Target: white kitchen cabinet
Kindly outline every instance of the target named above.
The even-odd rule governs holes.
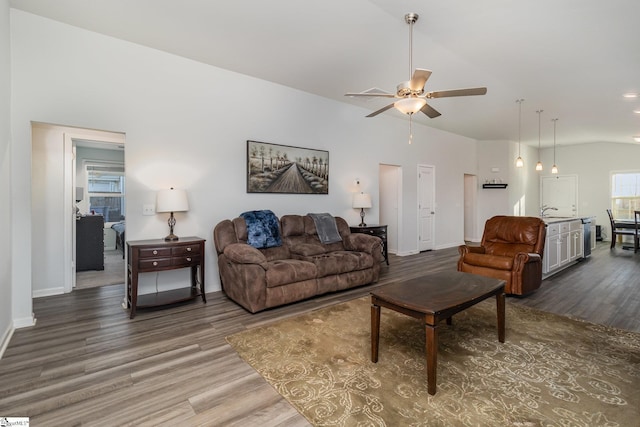
[[[584,254],[584,247],[583,226],[582,221],[570,221],[569,244],[570,250],[569,257],[569,261],[575,261],[576,259],[583,258]]]
[[[571,265],[577,260],[584,257],[583,225],[581,219],[569,219],[571,220],[553,222],[547,223],[547,231],[543,261],[543,276],[547,277]]]
[[[547,232],[543,260],[543,275],[558,268],[559,266],[560,241],[559,236],[559,224],[556,223],[547,225]]]

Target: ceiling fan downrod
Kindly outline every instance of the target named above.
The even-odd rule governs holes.
[[[412,53],[413,51],[413,24],[419,19],[419,15],[415,13],[409,13],[405,15],[405,22],[410,25],[409,36],[409,45],[410,49],[409,56],[409,80],[411,80],[413,71],[412,59],[413,55]]]

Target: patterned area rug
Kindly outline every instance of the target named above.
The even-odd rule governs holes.
[[[253,367],[313,425],[322,426],[587,426],[640,426],[640,334],[575,320],[507,303],[505,344],[499,344],[497,336],[495,299],[487,300],[455,316],[451,327],[442,322],[439,331],[437,392],[433,397],[427,394],[424,348],[425,342],[424,326],[417,320],[382,308],[379,363],[370,362],[370,299],[366,297],[226,337],[228,341],[245,361]]]

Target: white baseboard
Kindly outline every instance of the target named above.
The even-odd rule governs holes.
[[[29,317],[21,318],[13,320],[13,325],[15,329],[18,329],[28,327],[35,326],[36,322],[36,319],[32,312],[31,317]]]
[[[456,248],[459,246],[464,244],[464,242],[460,242],[462,243],[450,243],[439,246],[438,246],[434,249],[438,250],[452,248]]]
[[[9,325],[7,329],[4,333],[0,342],[0,358],[1,360],[8,346],[13,334],[16,329],[27,327],[35,326],[36,320],[32,312],[32,316],[20,319],[14,319]]]
[[[32,293],[33,298],[37,298],[56,295],[60,295],[65,293],[64,291],[64,287],[59,287],[55,288],[50,288],[39,290],[34,290]]]
[[[407,251],[399,252],[395,255],[400,256],[406,256],[413,255],[419,253],[417,250],[412,250],[414,251]]]
[[[13,323],[10,323],[8,328],[7,329],[4,333],[0,342],[0,358],[1,360],[3,356],[9,343],[15,329],[13,326]]]

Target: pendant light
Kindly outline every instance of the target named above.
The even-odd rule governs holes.
[[[518,156],[516,160],[516,168],[520,168],[524,166],[524,162],[520,154],[521,146],[521,105],[524,100],[525,99],[519,99],[515,101],[519,104],[519,110],[518,131]]]
[[[552,120],[554,123],[554,160],[553,165],[551,171],[552,174],[558,174],[558,169],[556,165],[556,125],[558,118],[553,119]]]
[[[537,110],[536,113],[538,114],[539,130],[538,157],[539,159],[536,165],[535,170],[538,171],[542,171],[543,169],[543,165],[541,161],[540,160],[540,145],[541,147],[540,138],[541,140],[540,136],[541,130],[540,132],[541,126],[541,114],[544,110]]]

